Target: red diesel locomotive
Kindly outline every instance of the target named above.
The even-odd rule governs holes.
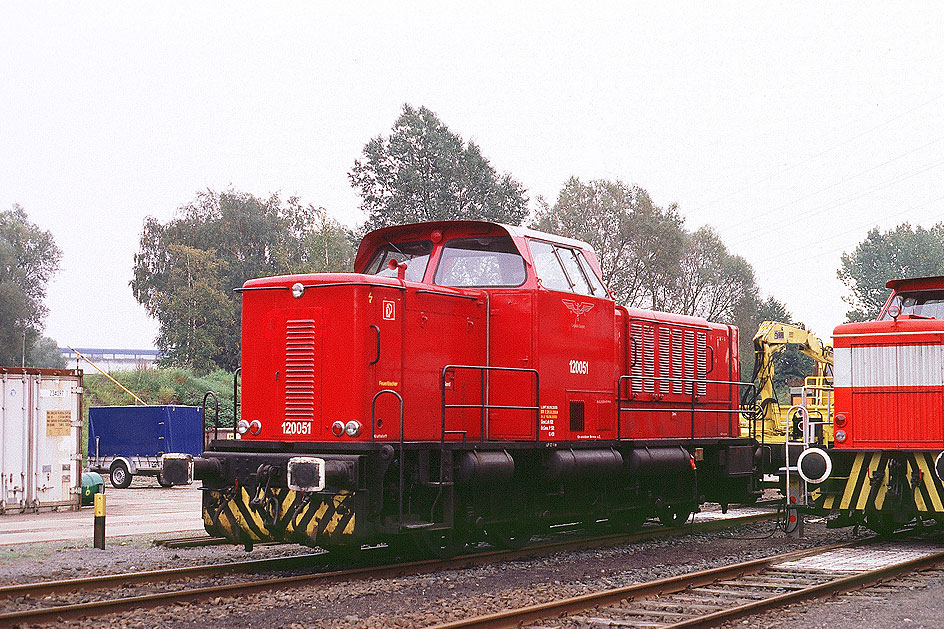
[[[529,230],[485,222],[461,221],[387,227],[368,234],[359,245],[354,273],[294,275],[251,280],[242,287],[242,394],[238,438],[213,440],[201,457],[166,456],[163,477],[176,483],[203,480],[203,512],[207,531],[244,545],[273,539],[334,548],[413,538],[438,555],[453,554],[469,541],[487,539],[503,547],[521,544],[537,530],[558,523],[605,519],[630,528],[655,515],[668,524],[682,523],[705,500],[727,503],[752,501],[758,496],[754,441],[740,436],[738,413],[738,330],[698,318],[624,308],[615,304],[602,282],[598,259],[587,243]]]
[[[944,446],[944,276],[888,281],[892,292],[876,321],[839,325],[834,332],[834,446],[827,450],[814,448],[803,451],[799,460],[799,474],[812,485],[811,507],[814,512],[832,515],[830,527],[863,524],[880,533],[889,533],[912,522],[944,523],[944,460],[940,455]]]

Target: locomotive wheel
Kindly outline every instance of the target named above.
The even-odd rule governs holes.
[[[465,542],[458,535],[454,529],[442,529],[419,532],[418,541],[421,549],[439,559],[447,559],[455,556],[465,548]]]
[[[532,534],[525,525],[517,524],[502,524],[489,527],[486,533],[486,540],[497,548],[514,550],[522,548],[531,540]]]
[[[692,512],[691,508],[679,505],[671,505],[663,509],[659,515],[659,520],[663,525],[671,527],[679,527],[684,525],[687,521]]]

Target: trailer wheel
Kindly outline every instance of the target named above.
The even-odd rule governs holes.
[[[132,481],[132,476],[124,463],[120,461],[116,461],[110,468],[110,481],[113,486],[120,489],[129,487]]]
[[[157,477],[157,481],[161,487],[166,488],[173,487],[173,483],[171,483],[166,481],[161,473],[158,473]]]

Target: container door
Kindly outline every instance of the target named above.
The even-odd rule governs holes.
[[[17,375],[3,374],[2,379],[0,415],[0,467],[0,509],[22,509],[25,505],[28,462],[29,424],[27,415],[29,392],[26,375]]]
[[[33,422],[35,429],[35,503],[37,507],[78,506],[80,497],[81,472],[78,463],[78,449],[82,423],[81,419],[79,399],[81,392],[76,379],[51,376],[34,375],[32,391],[38,398],[33,406],[38,413]]]

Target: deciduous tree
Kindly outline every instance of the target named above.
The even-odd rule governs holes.
[[[263,200],[246,193],[205,191],[181,208],[175,218],[164,224],[151,217],[146,219],[135,261],[132,288],[137,299],[161,324],[156,346],[163,352],[165,365],[186,366],[203,373],[217,368],[234,369],[239,365],[239,296],[234,290],[253,277],[299,272],[341,271],[350,267],[353,255],[350,233],[327,215],[324,209],[302,204],[295,196],[284,202],[276,195]]]
[[[733,323],[743,316],[752,314],[758,302],[758,291],[752,268],[742,257],[731,254],[711,227],[701,227],[693,233],[686,234],[683,254],[680,263],[680,281],[676,284],[665,287],[667,293],[666,310],[702,317],[708,320]]]
[[[49,231],[43,230],[30,221],[24,209],[15,204],[11,210],[0,212],[0,365],[19,365],[23,359],[24,332],[26,336],[26,352],[29,357],[32,346],[40,336],[47,311],[45,304],[46,290],[49,281],[58,270],[62,253]]]
[[[944,275],[944,223],[938,223],[930,229],[920,227],[912,228],[910,224],[906,223],[884,233],[877,228],[873,228],[851,254],[843,254],[838,276],[851,293],[842,298],[853,307],[846,313],[849,322],[876,319],[890,292],[885,285],[888,280],[899,278]]]
[[[566,182],[553,206],[548,205],[543,199],[539,200],[539,208],[532,225],[536,229],[583,240],[592,245],[600,260],[603,279],[618,303],[636,307],[660,307],[666,299],[666,287],[672,283],[677,275],[685,241],[683,222],[674,205],[666,209],[657,207],[644,189],[618,181],[594,180],[585,183],[575,177]]]
[[[507,173],[499,176],[474,142],[467,142],[447,128],[432,111],[423,107],[416,109],[406,104],[388,136],[378,136],[365,144],[362,157],[356,161],[348,177],[361,196],[361,209],[368,215],[364,228],[368,230],[396,224],[438,220],[466,219],[495,221],[517,225],[528,215],[524,187]]]

